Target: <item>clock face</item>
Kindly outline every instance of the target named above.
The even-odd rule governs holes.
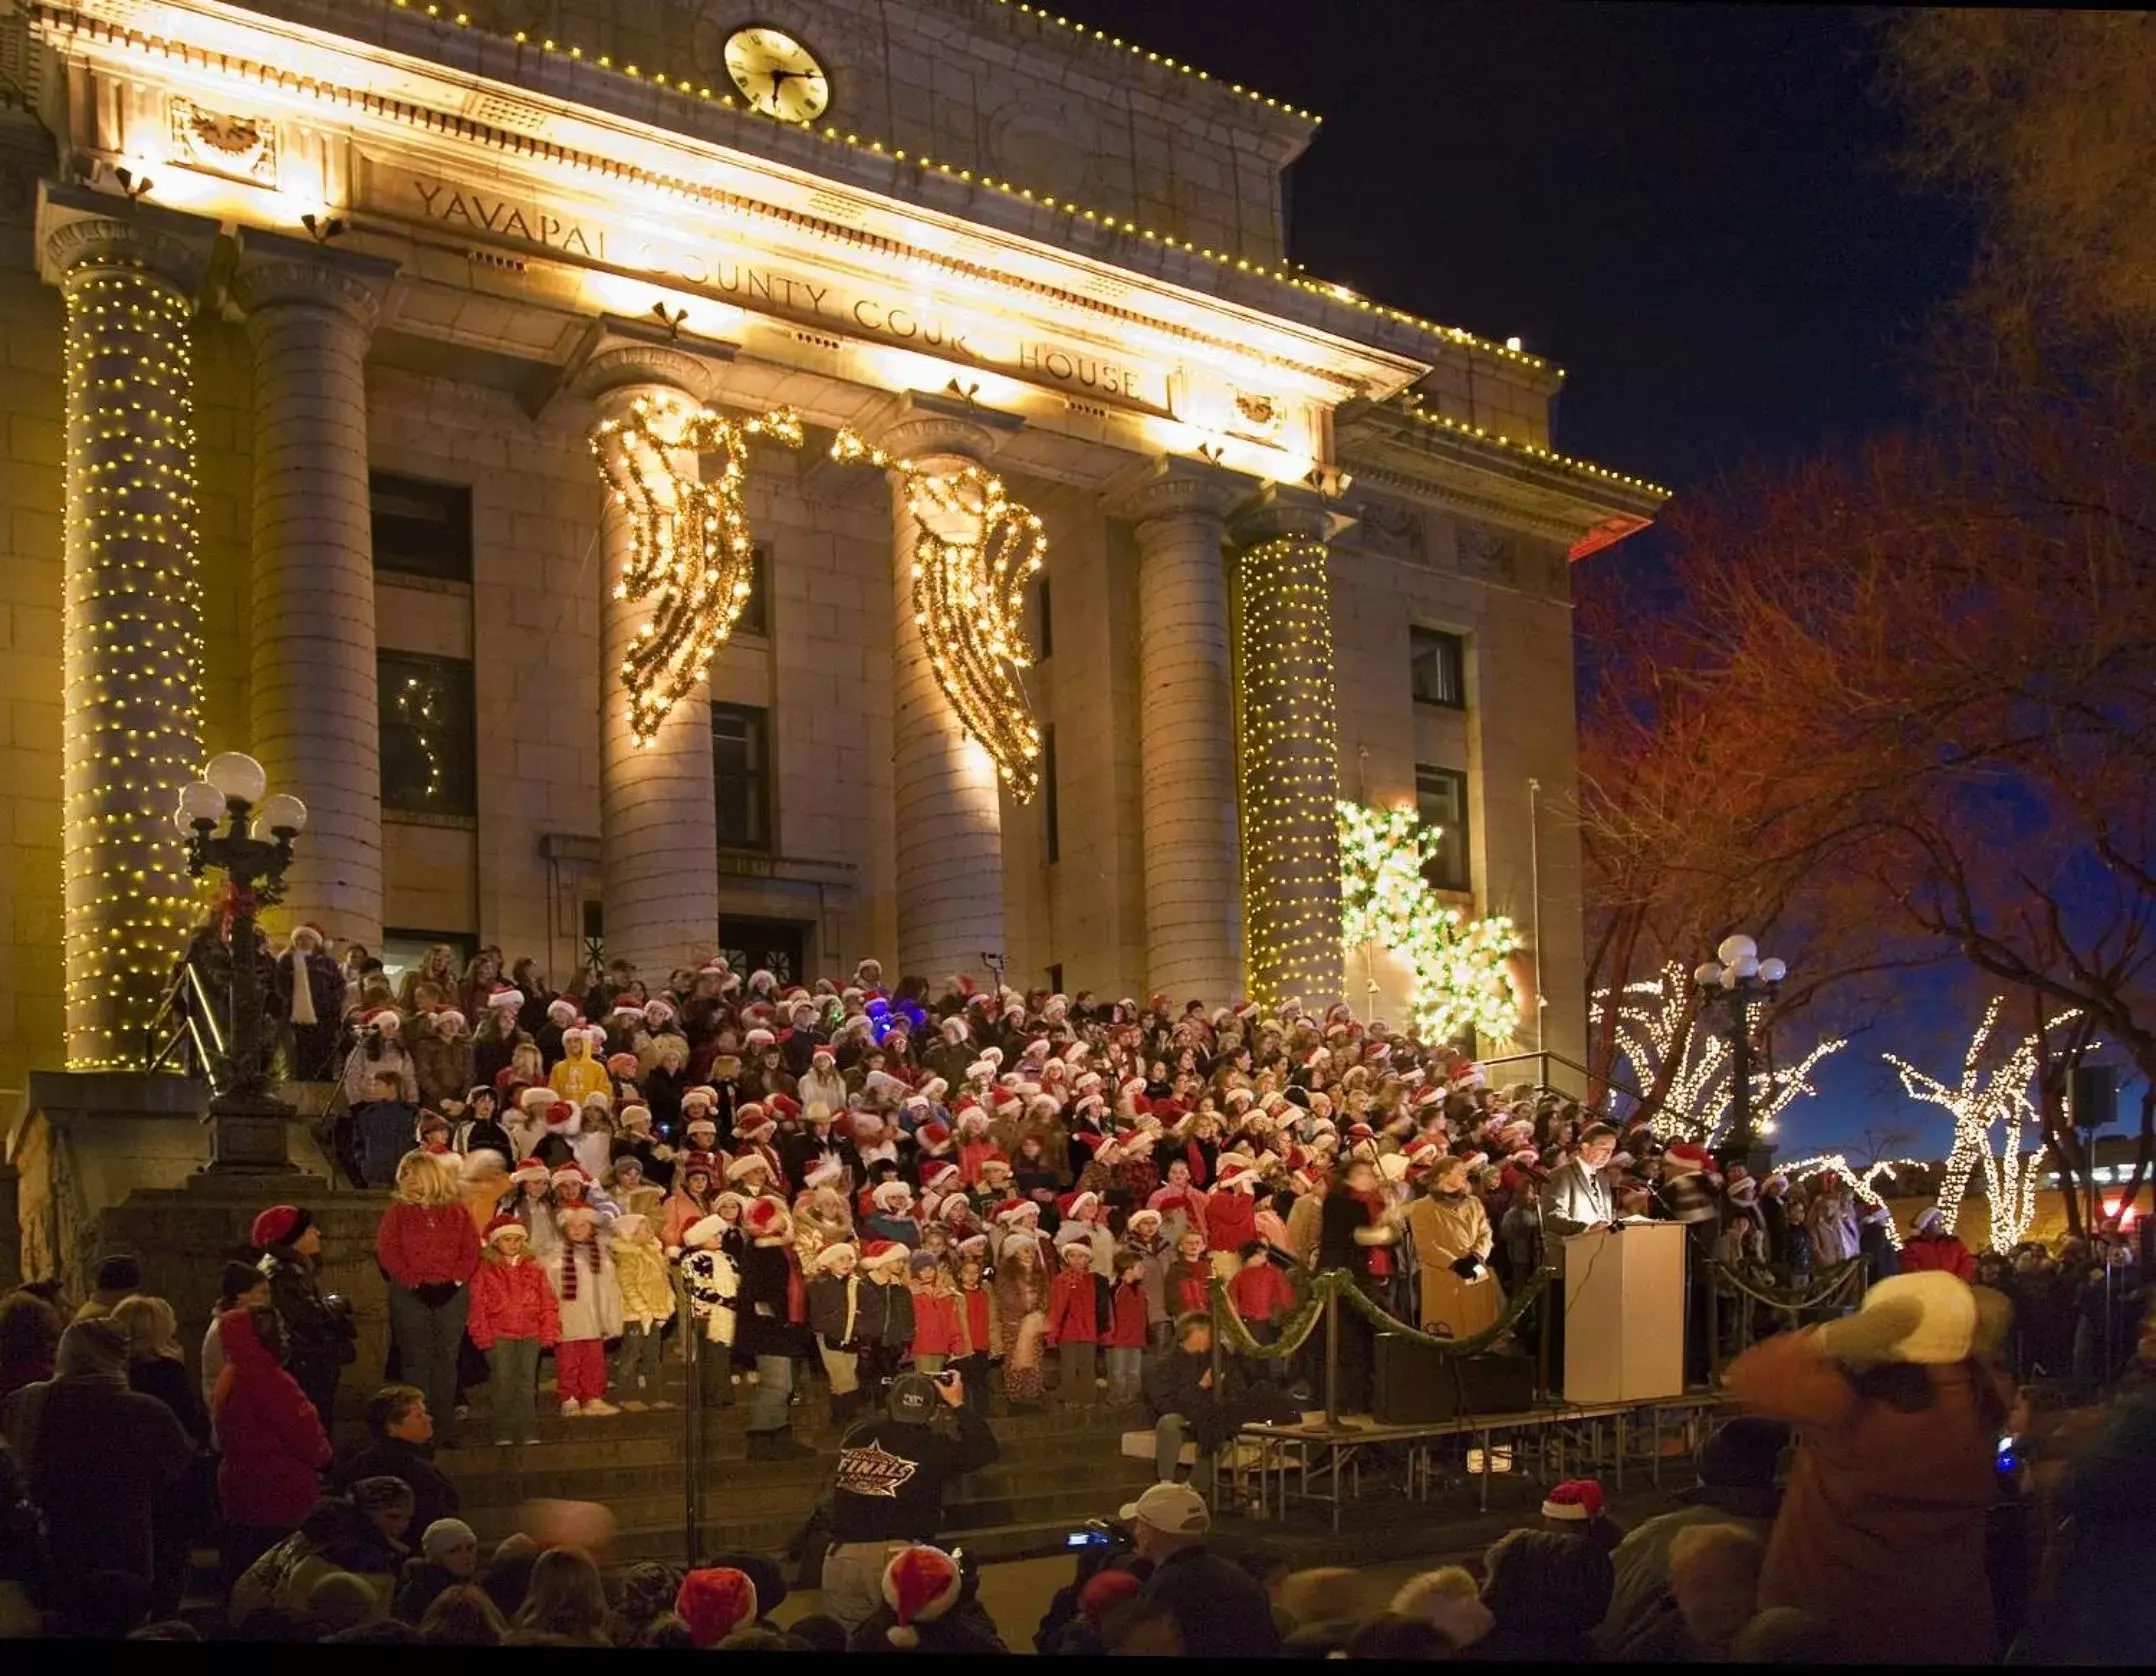
[[[755,110],[785,122],[811,123],[824,113],[830,100],[828,77],[814,56],[795,38],[773,27],[755,26],[738,30],[726,40],[723,59],[736,88]]]

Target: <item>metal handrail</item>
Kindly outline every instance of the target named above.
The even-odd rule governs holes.
[[[1555,1050],[1542,1049],[1530,1052],[1477,1061],[1486,1072],[1496,1066],[1533,1061],[1540,1063],[1542,1068],[1541,1087],[1551,1087],[1548,1068],[1551,1061],[1573,1070],[1591,1082],[1598,1080],[1606,1086],[1628,1094],[1646,1106],[1658,1105],[1651,1095],[1607,1072],[1599,1076],[1587,1066]]]

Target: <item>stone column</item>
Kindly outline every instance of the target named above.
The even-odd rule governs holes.
[[[286,878],[281,920],[322,924],[330,934],[378,947],[384,917],[375,592],[368,485],[368,431],[363,359],[393,263],[249,228],[244,233],[232,292],[245,311],[254,369],[250,751],[263,765],[270,790],[294,793],[308,805],[309,822]]]
[[[901,475],[889,477],[893,520],[893,637],[894,844],[899,973],[925,977],[933,989],[953,973],[985,974],[981,954],[1006,955],[1000,781],[986,748],[966,735],[938,683],[914,611],[911,569],[919,531]],[[880,447],[922,469],[951,471],[987,457],[996,434],[972,422],[912,410],[877,438]]]
[[[216,223],[48,182],[38,205],[41,273],[62,291],[65,308],[65,522],[62,615],[64,706],[62,731],[65,1017],[68,1068],[88,1071],[139,1067],[170,973],[185,944],[197,897],[174,821],[179,787],[199,777],[203,762],[198,707],[202,644],[189,320]]]
[[[1191,461],[1161,461],[1109,503],[1111,514],[1134,520],[1139,557],[1139,722],[1142,784],[1141,813],[1148,990],[1222,1005],[1244,987],[1228,590],[1222,552],[1225,513],[1251,488],[1247,480]]]
[[[1337,822],[1338,742],[1326,545],[1332,517],[1314,494],[1275,486],[1236,520],[1236,533],[1243,543],[1237,570],[1239,801],[1242,825],[1242,880],[1251,996],[1268,1006],[1295,997],[1312,1009],[1340,999],[1344,982]]]
[[[648,983],[663,984],[667,973],[716,948],[718,875],[715,794],[708,689],[698,683],[672,708],[649,745],[638,748],[619,671],[648,606],[615,595],[615,585],[630,557],[633,531],[624,507],[609,495],[601,511],[600,756],[604,939],[607,958],[628,958]],[[603,350],[585,366],[581,386],[597,400],[600,422],[623,417],[637,401],[700,403],[707,386],[706,369],[695,356],[653,345]]]

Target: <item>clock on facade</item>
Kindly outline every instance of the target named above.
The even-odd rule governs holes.
[[[824,113],[831,99],[828,78],[819,62],[800,41],[778,29],[766,26],[751,26],[735,31],[725,42],[724,59],[729,76],[743,97],[757,111],[783,121],[811,123]]]

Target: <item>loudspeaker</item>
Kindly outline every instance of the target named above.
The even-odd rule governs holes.
[[[2091,1129],[2109,1126],[2116,1121],[2119,1072],[2117,1067],[2109,1065],[2080,1065],[2072,1071],[2068,1087],[2068,1107],[2071,1124],[2078,1129]]]
[[[1400,1333],[1379,1333],[1375,1337],[1373,1415],[1382,1425],[1427,1425],[1461,1416],[1521,1412],[1533,1406],[1535,1364],[1530,1356],[1505,1354],[1449,1355]]]

